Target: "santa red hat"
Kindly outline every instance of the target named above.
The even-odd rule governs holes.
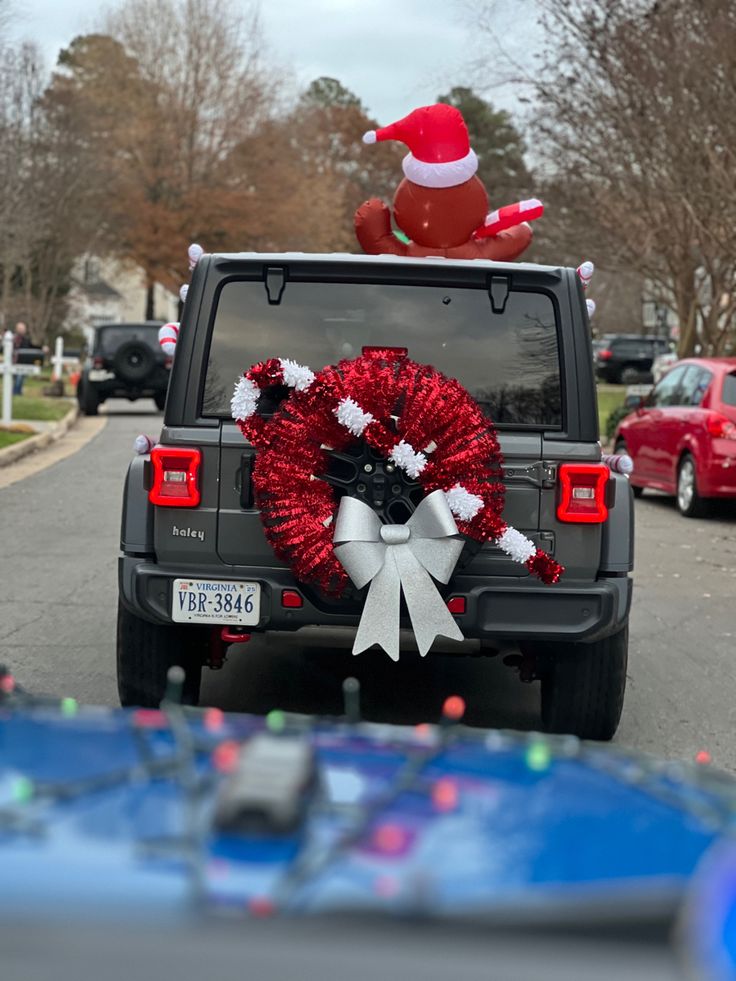
[[[470,146],[467,128],[459,109],[443,103],[417,109],[401,119],[385,127],[365,132],[363,142],[369,144],[386,140],[397,140],[404,143],[410,150],[402,163],[405,176],[412,182],[426,187],[439,188],[451,187],[464,183],[476,173],[478,166],[477,156]]]

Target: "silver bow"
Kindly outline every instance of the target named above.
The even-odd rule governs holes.
[[[421,655],[425,656],[438,634],[456,640],[465,639],[430,577],[444,583],[449,581],[464,546],[443,491],[436,490],[424,498],[406,525],[384,524],[369,506],[356,498],[344,497],[340,503],[333,536],[335,554],[357,588],[371,583],[353,648],[354,655],[378,643],[395,662],[399,659],[400,595],[403,590],[411,623]]]

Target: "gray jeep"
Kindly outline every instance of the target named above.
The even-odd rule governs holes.
[[[612,738],[620,718],[625,684],[633,560],[633,499],[626,476],[612,473],[599,481],[601,452],[589,326],[582,289],[573,269],[517,264],[354,255],[236,254],[204,256],[195,269],[184,309],[159,446],[131,463],[125,484],[119,571],[120,595],[117,654],[119,693],[123,705],[156,706],[164,693],[167,669],[174,663],[185,668],[184,699],[197,703],[202,666],[221,664],[226,646],[253,632],[317,626],[326,629],[358,625],[362,594],[336,600],[300,583],[274,555],[264,536],[250,483],[255,456],[229,415],[234,382],[250,365],[270,357],[287,357],[317,370],[370,347],[402,346],[415,361],[431,364],[463,383],[497,426],[505,462],[506,520],[566,567],[560,584],[543,585],[494,546],[467,547],[444,595],[464,635],[490,652],[515,646],[522,680],[540,680],[543,724],[548,730],[599,739]],[[327,478],[341,493],[359,496],[389,522],[405,522],[417,502],[418,487],[359,442],[352,451],[335,455]]]

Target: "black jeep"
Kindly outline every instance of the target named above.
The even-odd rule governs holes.
[[[88,352],[77,389],[77,397],[81,411],[87,415],[96,415],[100,404],[111,398],[125,398],[131,401],[146,397],[153,398],[158,409],[164,410],[172,360],[162,352],[158,339],[158,331],[163,322],[150,321],[142,323],[117,323],[95,327],[93,341]]]
[[[595,366],[597,377],[608,383],[630,385],[638,383],[652,383],[652,367],[654,359],[669,350],[668,340],[654,336],[624,335],[605,335],[601,342],[597,342],[594,348]]]
[[[185,669],[185,698],[197,702],[202,667],[221,656],[219,645],[238,638],[238,632],[357,627],[362,607],[359,597],[332,598],[299,582],[268,545],[254,501],[252,478],[255,453],[230,416],[234,383],[250,365],[270,357],[287,357],[316,370],[371,349],[401,345],[416,362],[431,364],[462,383],[497,425],[505,463],[505,519],[567,569],[560,584],[544,586],[493,544],[466,552],[443,594],[464,635],[488,650],[519,646],[525,681],[540,680],[544,726],[598,740],[612,738],[621,714],[626,673],[633,559],[633,499],[627,478],[602,466],[589,325],[582,288],[573,269],[518,264],[349,255],[205,255],[196,268],[185,304],[159,447],[132,461],[125,484],[119,572],[118,681],[122,704],[157,705],[164,691],[167,668],[176,663]],[[352,453],[334,454],[334,471],[324,476],[344,494],[360,497],[390,522],[406,521],[417,501],[411,489],[399,485],[392,467],[359,442]]]

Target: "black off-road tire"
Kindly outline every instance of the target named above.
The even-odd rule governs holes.
[[[619,383],[625,385],[630,385],[637,384],[640,380],[642,373],[634,365],[624,365],[619,372]]]
[[[117,674],[119,698],[123,707],[133,706],[157,709],[166,691],[167,672],[172,666],[179,665],[184,669],[183,704],[198,705],[202,667],[207,655],[208,628],[185,625],[161,625],[148,622],[131,613],[119,601],[117,628]]]
[[[77,398],[80,410],[85,416],[94,416],[98,415],[100,401],[96,390],[87,382],[81,379],[77,389]]]
[[[86,384],[82,383],[79,388],[77,398],[79,403],[79,407],[86,416],[96,416],[100,408],[100,400],[96,390],[87,382]]]
[[[572,734],[582,739],[605,741],[612,739],[618,726],[623,706],[628,652],[628,621],[623,628],[611,636],[590,644],[547,644],[537,652],[539,668],[541,672],[541,703],[543,725],[548,732]]]
[[[166,403],[166,392],[158,393],[153,396],[156,407],[159,411],[164,411]]]

